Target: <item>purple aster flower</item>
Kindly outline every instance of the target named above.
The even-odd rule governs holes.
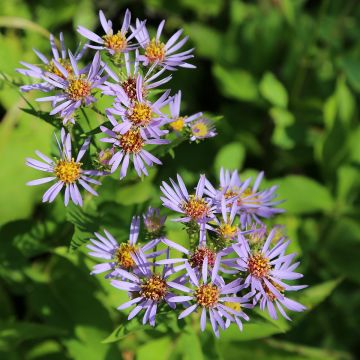
[[[163,28],[165,24],[165,19],[160,23],[156,33],[156,37],[151,39],[148,31],[144,23],[137,19],[136,22],[136,28],[134,29],[131,27],[140,45],[144,50],[144,54],[139,56],[139,60],[146,66],[154,64],[164,67],[168,70],[176,70],[177,67],[190,68],[195,68],[195,66],[188,63],[185,61],[193,57],[192,53],[194,49],[178,52],[186,42],[188,38],[187,36],[179,40],[183,30],[179,30],[173,35],[170,38],[166,43],[161,42],[160,39]]]
[[[119,88],[122,88],[130,100],[137,101],[137,80],[140,73],[140,65],[137,59],[138,55],[138,49],[135,52],[135,60],[131,62],[129,53],[124,53],[125,67],[126,73],[121,73],[120,78],[114,72],[107,68],[107,71],[115,83],[107,82],[101,87],[103,95],[117,96],[119,92]],[[171,80],[172,76],[171,75],[161,78],[161,75],[167,70],[163,68],[158,71],[154,69],[155,65],[153,65],[146,72],[142,79],[142,87],[140,90],[144,98],[148,94],[150,90],[161,86]]]
[[[167,216],[161,216],[160,213],[160,209],[151,207],[149,207],[146,212],[143,216],[143,220],[145,228],[148,233],[154,234],[156,235],[160,233],[164,226]]]
[[[91,273],[92,274],[97,274],[105,272],[110,272],[108,276],[114,276],[114,271],[117,269],[131,270],[136,273],[138,272],[134,258],[134,253],[141,253],[145,259],[153,258],[163,253],[165,251],[151,251],[161,241],[156,239],[148,242],[144,245],[137,244],[140,231],[140,216],[134,216],[131,223],[130,230],[129,239],[127,242],[123,242],[119,244],[116,240],[108,231],[104,229],[104,236],[103,236],[95,232],[96,239],[90,239],[91,244],[85,246],[90,250],[89,255],[101,259],[108,260],[108,262],[95,265]]]
[[[117,123],[113,116],[114,115],[120,115],[121,119],[120,123],[115,124],[113,130],[122,134],[126,133],[132,128],[139,128],[142,138],[146,139],[148,137],[160,137],[164,135],[169,131],[165,130],[161,130],[160,127],[167,121],[167,117],[162,113],[161,109],[171,100],[169,97],[170,90],[168,90],[163,94],[153,103],[147,100],[143,96],[143,77],[138,75],[136,83],[136,99],[131,99],[122,87],[118,87],[115,100],[112,108],[107,109],[107,116],[112,123]]]
[[[297,254],[284,255],[290,241],[282,237],[274,246],[270,246],[275,235],[275,228],[269,234],[260,251],[258,245],[255,249],[251,249],[246,239],[243,235],[239,234],[239,244],[232,245],[237,255],[235,268],[246,274],[244,284],[250,287],[252,291],[257,291],[264,295],[271,293],[276,299],[283,300],[284,298],[283,292],[298,290],[304,286],[300,286],[289,285],[283,282],[283,280],[294,280],[303,277],[303,275],[294,271],[298,267],[299,262],[292,264],[292,261]]]
[[[175,296],[169,299],[169,302],[187,304],[191,304],[179,315],[179,319],[184,318],[199,308],[201,308],[201,318],[200,320],[201,330],[204,331],[207,323],[207,315],[209,315],[210,322],[215,335],[219,338],[219,327],[226,330],[226,324],[223,318],[227,319],[231,322],[237,323],[241,330],[241,326],[235,319],[242,316],[242,309],[238,310],[234,309],[233,303],[237,303],[242,304],[248,302],[249,296],[244,297],[232,296],[245,287],[241,283],[241,279],[237,279],[227,284],[226,285],[218,274],[218,270],[220,265],[220,257],[217,257],[216,262],[212,270],[210,280],[209,278],[207,258],[204,262],[201,273],[196,273],[187,263],[186,267],[187,273],[190,279],[190,284],[191,288],[180,284],[176,284],[169,283],[170,286],[187,294],[180,296]]]
[[[238,206],[238,212],[240,216],[240,220],[242,227],[251,226],[254,221],[260,224],[262,223],[260,218],[268,218],[284,211],[283,209],[275,208],[275,206],[283,202],[284,201],[275,201],[277,186],[272,186],[271,188],[260,191],[258,190],[264,175],[264,172],[260,172],[251,188],[250,184],[251,182],[251,177],[241,182],[238,172],[234,170],[231,174],[228,170],[221,169],[220,174],[220,186],[219,190],[215,189],[210,182],[206,181],[206,188],[205,193],[214,199],[214,201],[218,203],[220,198],[223,196],[228,200],[236,202]]]
[[[200,244],[203,244],[206,240],[206,231],[207,223],[214,218],[214,211],[215,209],[210,199],[203,197],[205,181],[206,180],[205,175],[201,175],[198,184],[197,183],[195,194],[189,195],[185,185],[180,175],[177,175],[178,185],[170,178],[170,180],[172,187],[163,181],[160,188],[165,197],[161,197],[164,206],[174,211],[181,213],[183,217],[173,220],[185,223],[194,222],[200,226]]]
[[[189,124],[190,130],[190,140],[193,141],[202,140],[208,138],[215,137],[217,134],[215,127],[215,126],[212,121],[206,118],[201,118],[192,122],[193,123]]]
[[[55,61],[63,66],[69,74],[73,74],[73,70],[70,61],[67,56],[66,48],[64,42],[63,34],[60,33],[60,48],[59,50],[55,42],[54,36],[50,33],[50,42],[52,53],[52,58],[48,58],[36,49],[33,50],[43,64],[39,65],[30,64],[25,62],[20,62],[26,69],[16,69],[17,72],[29,77],[42,80],[46,73],[51,73],[56,75],[61,78],[65,77],[55,64]],[[20,90],[24,92],[32,90],[40,90],[44,92],[48,92],[54,89],[54,85],[45,81],[45,82],[21,86]],[[84,53],[85,47],[75,53],[75,57],[76,61],[79,61]]]
[[[58,94],[51,96],[36,99],[36,101],[43,102],[52,101],[53,110],[49,113],[52,115],[59,114],[64,120],[64,124],[69,121],[73,122],[73,115],[75,110],[84,105],[86,106],[96,101],[95,97],[93,95],[94,90],[104,83],[108,75],[101,77],[104,69],[101,65],[99,52],[96,53],[92,62],[91,66],[86,68],[87,69],[86,73],[78,68],[77,61],[70,51],[69,52],[70,63],[72,67],[73,73],[69,73],[58,61],[54,60],[54,64],[64,77],[61,77],[53,73],[48,73],[42,78],[48,83],[54,86],[59,92]]]
[[[181,116],[180,114],[181,98],[181,91],[180,91],[175,95],[173,96],[172,100],[169,104],[170,111],[171,117],[170,117],[168,122],[170,127],[173,131],[180,132],[192,122],[196,120],[202,116],[202,112],[199,112],[190,116]]]
[[[101,125],[101,130],[108,136],[100,140],[104,142],[111,143],[115,152],[109,162],[112,174],[121,165],[120,176],[120,180],[126,176],[130,160],[132,160],[133,164],[138,176],[149,175],[145,166],[153,166],[154,163],[159,165],[163,165],[161,161],[153,155],[144,149],[144,146],[151,144],[163,145],[168,143],[168,141],[163,139],[155,138],[144,140],[138,128],[133,128],[122,134],[118,132],[109,129]],[[117,124],[115,120],[113,120],[113,125]]]
[[[155,319],[158,308],[161,304],[166,303],[172,308],[175,309],[175,304],[170,302],[171,298],[175,295],[171,291],[170,284],[177,284],[173,281],[169,283],[168,279],[172,274],[172,269],[168,266],[164,266],[161,274],[154,272],[141,254],[137,253],[134,257],[138,267],[141,271],[141,274],[133,274],[127,271],[120,269],[116,270],[117,275],[128,281],[112,280],[111,283],[113,286],[121,290],[127,291],[131,300],[118,307],[118,310],[122,310],[134,305],[136,305],[128,316],[128,320],[130,320],[143,310],[145,311],[143,319],[143,324],[149,323],[151,326],[155,326]]]
[[[26,158],[26,165],[45,172],[51,173],[51,176],[31,181],[26,185],[38,185],[54,181],[56,181],[43,195],[42,201],[52,203],[64,186],[65,188],[64,202],[67,207],[70,197],[74,204],[82,206],[83,201],[78,187],[78,183],[87,191],[94,195],[98,195],[96,191],[90,187],[89,183],[100,185],[100,182],[87,176],[90,175],[103,175],[103,173],[95,170],[86,170],[82,169],[82,163],[80,162],[87,150],[90,144],[90,138],[87,138],[83,144],[75,160],[72,154],[70,135],[65,133],[65,129],[61,129],[61,145],[58,141],[60,157],[59,159],[53,160],[38,151],[36,153],[42,161],[37,160],[30,158]]]
[[[105,34],[101,37],[93,32],[79,25],[77,31],[83,36],[100,45],[86,45],[88,47],[99,50],[106,50],[112,55],[119,53],[127,52],[135,49],[139,45],[133,44],[130,42],[136,34],[136,31],[129,35],[127,34],[130,26],[131,17],[131,13],[127,8],[124,18],[121,30],[115,33],[112,27],[112,22],[106,19],[104,14],[100,9],[99,14],[100,22]],[[138,31],[140,31],[144,23],[140,23]]]

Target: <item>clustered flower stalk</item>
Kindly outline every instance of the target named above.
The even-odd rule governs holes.
[[[288,280],[300,279],[302,274],[295,271],[300,262],[294,262],[296,254],[285,254],[290,241],[279,226],[267,226],[264,222],[284,210],[275,206],[282,202],[276,200],[276,187],[259,190],[263,174],[259,174],[252,186],[252,178],[241,180],[238,172],[221,169],[219,184],[215,186],[202,174],[194,191],[189,192],[180,175],[161,186],[163,207],[181,215],[171,221],[181,222],[190,238],[186,246],[168,238],[166,230],[167,217],[151,206],[142,217],[143,229],[141,232],[141,216],[134,216],[130,226],[129,240],[119,242],[105,229],[103,235],[97,233],[87,246],[90,255],[106,262],[95,265],[91,274],[105,273],[112,286],[128,293],[129,300],[117,308],[122,310],[132,307],[128,315],[128,321],[143,312],[143,324],[156,325],[156,312],[174,312],[180,320],[197,311],[200,315],[200,328],[204,332],[208,322],[216,337],[220,336],[220,330],[226,330],[234,323],[242,332],[244,320],[249,322],[251,309],[257,306],[263,311],[267,311],[272,319],[277,319],[279,315],[290,320],[286,310],[300,312],[306,310],[303,305],[287,296],[289,292],[303,289],[306,285],[289,284]]]
[[[74,53],[66,49],[63,35],[60,32],[60,49],[56,44],[56,39],[51,34],[50,43],[52,54],[50,58],[34,49],[42,64],[38,65],[22,62],[23,68],[17,69],[18,72],[38,81],[21,87],[22,92],[39,91],[46,95],[35,99],[39,102],[49,102],[52,108],[49,115],[58,119],[63,126],[60,132],[60,139],[56,138],[60,155],[53,160],[37,150],[36,153],[40,160],[28,158],[26,164],[38,170],[49,173],[47,177],[31,181],[27,185],[37,185],[53,182],[42,198],[43,202],[53,202],[62,189],[64,192],[64,202],[67,206],[70,200],[76,205],[82,205],[83,201],[80,189],[82,188],[94,195],[98,194],[89,184],[101,185],[91,176],[107,176],[118,170],[120,179],[125,179],[131,162],[138,176],[147,176],[149,167],[163,164],[152,152],[159,146],[177,144],[179,139],[197,142],[217,135],[213,123],[200,112],[188,116],[181,113],[181,90],[171,96],[171,89],[162,89],[172,78],[171,73],[180,68],[195,68],[189,61],[193,56],[193,49],[183,50],[188,37],[182,37],[183,30],[178,30],[165,42],[161,39],[165,21],[159,24],[155,36],[151,37],[144,21],[136,19],[135,24],[131,25],[131,13],[126,9],[121,30],[114,30],[111,20],[107,20],[103,12],[98,12],[103,33],[99,35],[81,26],[77,30],[88,42]],[[109,97],[112,105],[105,109],[99,129],[104,136],[101,141],[105,147],[97,150],[97,156],[84,156],[91,144],[95,144],[83,131],[80,114],[87,108],[102,114],[95,105],[101,97]],[[72,148],[79,149],[79,133],[86,139],[76,159],[72,155]],[[88,64],[81,65],[87,53],[92,58]],[[83,157],[91,160],[83,163],[79,162]]]

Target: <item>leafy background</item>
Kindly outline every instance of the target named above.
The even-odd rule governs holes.
[[[120,359],[353,359],[359,351],[360,293],[360,236],[359,213],[360,128],[359,123],[360,59],[360,9],[358,1],[260,0],[256,1],[224,0],[196,0],[96,1],[6,0],[0,6],[0,164],[0,359]],[[102,279],[88,276],[93,261],[86,256],[83,244],[91,232],[104,225],[125,241],[131,216],[149,203],[159,204],[159,183],[179,171],[189,185],[193,185],[200,171],[215,181],[220,165],[239,169],[247,176],[265,169],[268,184],[279,184],[287,213],[275,221],[285,225],[293,242],[292,249],[301,256],[304,281],[311,286],[299,295],[299,300],[310,308],[305,314],[295,316],[292,323],[253,320],[241,333],[234,329],[223,333],[220,342],[185,326],[178,335],[176,324],[160,325],[155,332],[138,331],[136,322],[113,331],[125,318],[114,309],[125,299]],[[204,110],[225,116],[217,124],[219,136],[198,145],[183,144],[176,149],[175,157],[165,156],[165,166],[151,172],[150,177],[142,182],[131,181],[121,184],[110,177],[100,191],[100,198],[86,204],[84,210],[72,208],[65,210],[60,199],[52,205],[42,205],[39,201],[43,188],[27,188],[24,183],[35,177],[35,172],[24,166],[24,157],[33,155],[34,150],[50,151],[53,126],[20,109],[29,107],[12,82],[20,80],[14,69],[21,60],[36,62],[32,47],[48,53],[48,31],[57,34],[63,30],[68,45],[74,48],[80,39],[75,31],[77,24],[98,30],[97,12],[100,7],[119,26],[126,7],[155,27],[162,18],[167,18],[166,31],[168,35],[183,26],[196,50],[197,71],[183,70],[175,74],[172,89],[182,89],[185,109],[188,113]],[[179,239],[179,230],[175,227],[169,230],[174,241]],[[25,95],[30,101],[37,95]]]

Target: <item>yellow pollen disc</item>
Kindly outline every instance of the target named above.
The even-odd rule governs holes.
[[[116,251],[115,256],[116,264],[125,269],[129,269],[133,267],[135,263],[131,255],[133,253],[137,250],[137,247],[128,243],[122,243]]]
[[[183,117],[179,117],[174,121],[169,124],[171,128],[175,131],[181,131],[183,128],[185,124],[185,118]]]
[[[124,134],[119,136],[120,145],[123,150],[128,153],[135,153],[135,154],[140,152],[144,145],[144,142],[142,138],[138,129],[133,130],[132,128],[131,130],[130,130]]]
[[[61,78],[65,79],[65,77],[57,67],[52,59],[51,61],[47,66],[47,71],[48,71],[56,75]],[[71,66],[70,61],[66,59],[62,59],[60,57],[57,61],[63,66],[70,76],[71,75],[73,74],[73,70]]]
[[[150,300],[156,301],[157,302],[163,299],[164,299],[165,296],[167,292],[167,285],[165,281],[158,275],[153,275],[152,277],[148,279],[140,286],[141,288],[140,295]]]
[[[127,115],[130,121],[136,126],[146,126],[151,122],[153,114],[152,111],[151,107],[145,103],[137,102],[135,102],[131,109],[129,111]]]
[[[237,226],[232,226],[229,224],[225,223],[221,225],[220,224],[218,231],[221,238],[226,239],[232,239],[236,236],[237,230]]]
[[[191,127],[192,133],[197,137],[204,137],[209,133],[209,129],[207,125],[206,124],[202,122],[200,122],[193,124]]]
[[[126,49],[127,45],[127,41],[125,35],[121,32],[119,31],[115,34],[111,34],[113,35],[108,34],[103,36],[104,44],[106,48],[113,50],[116,52],[121,52]]]
[[[166,51],[165,48],[165,44],[155,40],[157,39],[152,39],[145,49],[145,56],[146,56],[150,63],[158,62],[162,62],[164,60]]]
[[[236,189],[228,189],[224,194],[225,199],[228,199],[233,198],[237,196],[238,196],[238,191],[237,193]]]
[[[66,90],[65,90],[69,97],[71,99],[75,101],[82,100],[91,94],[91,83],[86,79],[84,75],[80,75],[79,77],[74,77],[69,80],[69,84]]]
[[[248,269],[250,273],[254,276],[258,278],[266,277],[271,269],[271,266],[268,259],[261,254],[262,253],[258,253],[253,255],[248,259]]]
[[[214,307],[218,302],[218,301],[220,294],[219,290],[218,290],[217,286],[209,284],[203,284],[195,291],[195,295],[197,303],[202,306],[208,308]]]
[[[254,194],[250,188],[246,188],[245,191],[240,194],[240,198],[238,200],[238,205],[245,204],[260,204],[260,202],[257,196],[253,196],[249,199],[245,199],[248,197]]]
[[[65,160],[59,160],[56,165],[54,169],[55,174],[59,180],[67,184],[73,183],[80,178],[81,172],[81,166],[82,164],[78,162],[75,162],[73,158],[71,161]]]
[[[270,301],[274,301],[276,298],[276,297],[270,289],[266,286],[264,282],[262,284],[264,288],[265,292],[267,296]],[[281,293],[283,294],[285,289],[280,285],[276,283],[270,279],[268,279],[271,284]]]
[[[234,302],[224,302],[224,305],[231,309],[235,310],[235,311],[239,312],[241,311],[241,307],[240,303]]]
[[[182,208],[186,214],[194,220],[198,220],[201,219],[207,215],[209,210],[209,206],[204,199],[200,199],[198,198],[194,195],[190,195],[189,200],[182,205]]]

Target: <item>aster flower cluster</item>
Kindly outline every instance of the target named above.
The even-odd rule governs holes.
[[[36,82],[21,86],[22,92],[37,91],[44,94],[36,98],[37,103],[49,103],[51,107],[49,114],[62,127],[60,137],[57,141],[60,154],[56,159],[51,159],[39,152],[35,152],[42,160],[27,159],[27,165],[39,170],[50,173],[51,176],[30,182],[29,185],[37,185],[52,181],[56,183],[43,195],[43,201],[52,202],[63,188],[65,206],[71,199],[75,205],[82,205],[82,197],[78,185],[96,196],[96,191],[90,187],[89,183],[100,185],[100,181],[92,179],[87,175],[104,176],[119,171],[120,179],[126,178],[131,162],[138,176],[147,176],[149,167],[162,164],[161,160],[152,153],[158,147],[167,146],[172,147],[181,142],[174,140],[187,140],[195,142],[216,136],[215,124],[200,112],[188,116],[181,113],[181,90],[172,95],[171,89],[164,89],[172,78],[172,73],[180,68],[196,68],[189,62],[193,57],[193,49],[183,49],[188,39],[180,28],[165,42],[163,33],[165,21],[161,21],[154,36],[151,36],[145,20],[136,19],[133,24],[130,11],[126,10],[120,30],[116,30],[111,21],[107,19],[102,11],[98,12],[101,28],[98,34],[81,26],[76,29],[86,42],[77,49],[74,53],[65,46],[64,34],[60,33],[59,42],[52,34],[50,38],[51,56],[47,57],[38,50],[34,50],[42,64],[21,63],[23,67],[16,70]],[[87,132],[83,130],[85,125],[91,127],[91,123],[83,124],[89,117],[85,111],[94,111],[94,115],[102,115],[101,123]],[[91,143],[96,149],[97,155],[92,154],[88,170],[84,170],[80,161]],[[98,133],[102,136],[99,143],[87,137]],[[80,151],[75,161],[72,157],[71,147]],[[105,109],[100,108],[102,103],[111,104]],[[82,138],[87,138],[82,148]],[[87,63],[82,60],[90,58]],[[109,101],[103,101],[106,96]]]
[[[163,207],[178,214],[170,220],[183,224],[183,230],[187,232],[189,241],[181,244],[168,238],[166,229],[167,217],[160,213],[160,209],[149,208],[143,216],[135,216],[131,222],[129,240],[119,242],[104,228],[104,234],[96,234],[87,246],[89,254],[103,262],[94,266],[91,275],[103,273],[113,287],[128,293],[129,300],[119,306],[119,310],[131,308],[128,314],[128,320],[140,315],[143,323],[155,326],[157,312],[173,314],[180,319],[190,316],[197,317],[202,331],[209,325],[216,336],[233,324],[243,331],[243,321],[249,321],[255,306],[275,320],[280,316],[290,321],[289,311],[300,312],[306,310],[303,305],[288,297],[289,293],[307,287],[293,282],[303,276],[296,270],[299,265],[295,260],[296,254],[287,252],[290,241],[282,231],[282,227],[265,224],[272,217],[283,210],[276,207],[280,202],[276,200],[276,187],[262,189],[263,172],[253,182],[251,178],[242,180],[237,171],[231,172],[221,168],[219,185],[214,185],[202,174],[194,190],[189,191],[180,175],[162,184],[161,188]]]

